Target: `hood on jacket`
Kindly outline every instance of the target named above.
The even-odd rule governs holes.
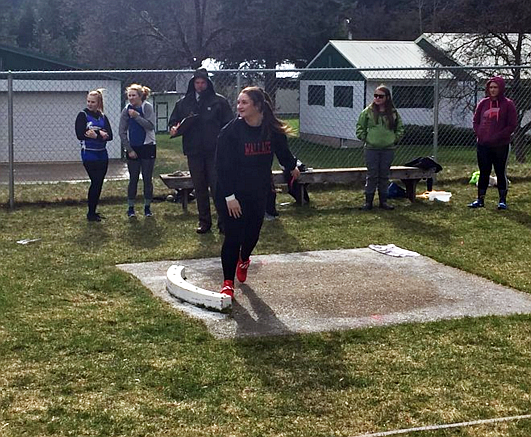
[[[494,76],[496,77],[493,77],[487,81],[485,89],[485,93],[486,97],[490,97],[489,91],[489,87],[490,83],[495,82],[498,86],[500,91],[498,95],[498,100],[503,100],[505,97],[505,81],[502,77],[498,76]]]
[[[201,78],[207,80],[207,89],[201,94],[208,95],[215,94],[214,86],[208,75],[208,71],[204,68],[198,68],[194,73],[192,77],[189,82],[187,91],[185,95],[193,94],[195,99],[195,93],[194,82],[196,78]]]

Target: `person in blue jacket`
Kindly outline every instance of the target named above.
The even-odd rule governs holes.
[[[102,89],[98,89],[89,92],[87,96],[87,107],[77,115],[75,123],[76,136],[80,140],[81,150],[81,158],[91,182],[88,192],[88,207],[87,220],[91,222],[100,222],[103,217],[96,210],[101,193],[104,180],[108,167],[108,155],[106,147],[107,142],[113,139],[112,129],[108,119],[104,113],[104,109]]]
[[[148,87],[137,84],[132,84],[126,88],[127,97],[129,102],[123,110],[120,118],[119,131],[122,147],[127,151],[127,161],[130,178],[128,188],[128,206],[127,215],[131,218],[135,217],[135,202],[139,177],[142,171],[144,194],[144,216],[152,217],[151,204],[153,197],[153,187],[152,178],[156,156],[155,113],[152,105],[146,101],[151,91]]]

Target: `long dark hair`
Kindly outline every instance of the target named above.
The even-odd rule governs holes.
[[[385,99],[383,115],[385,115],[384,122],[387,122],[387,125],[390,130],[395,131],[397,127],[397,112],[393,102],[389,88],[383,85],[379,85],[375,91],[380,91],[384,93],[386,97]],[[369,106],[371,106],[376,123],[378,123],[379,118],[382,114],[379,109],[378,105],[373,103]]]
[[[271,133],[278,133],[287,135],[292,134],[292,129],[283,121],[276,117],[274,113],[272,100],[268,94],[262,88],[255,86],[250,86],[243,89],[241,92],[249,96],[253,103],[263,115],[262,130],[266,138],[270,137]]]

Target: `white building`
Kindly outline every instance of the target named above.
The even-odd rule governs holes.
[[[477,96],[477,82],[465,73],[445,70],[441,61],[445,66],[458,65],[420,37],[415,42],[399,41],[330,41],[308,65],[309,69],[337,68],[346,70],[303,72],[300,84],[300,136],[308,140],[335,146],[356,146],[360,144],[355,134],[357,120],[361,111],[373,100],[373,90],[382,83],[390,88],[394,102],[405,124],[422,125],[434,125],[435,88],[436,84],[433,67],[440,67],[438,85],[439,90],[438,123],[464,127],[470,127]]]

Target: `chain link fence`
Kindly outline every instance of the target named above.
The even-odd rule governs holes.
[[[295,135],[290,140],[292,152],[309,167],[318,168],[363,166],[363,144],[355,137],[356,122],[360,112],[372,101],[374,89],[382,83],[391,89],[393,100],[405,124],[405,134],[396,153],[394,165],[399,165],[419,156],[433,156],[443,167],[438,180],[468,178],[476,168],[475,137],[472,128],[472,117],[475,106],[484,95],[486,79],[497,74],[503,76],[507,82],[506,95],[516,103],[519,124],[514,136],[508,172],[510,178],[531,178],[531,115],[531,69],[527,67],[443,67],[419,69],[372,69],[226,70],[211,71],[210,76],[216,91],[228,98],[234,110],[238,93],[244,86],[257,85],[267,90],[273,99],[278,114],[294,128]],[[125,104],[125,87],[132,83],[139,83],[152,89],[150,100],[155,109],[158,148],[156,174],[187,170],[180,139],[169,139],[167,124],[175,103],[185,94],[193,71],[111,71],[25,72],[0,73],[0,102],[5,111],[0,112],[0,191],[10,186],[10,197],[25,184],[86,180],[87,176],[81,163],[79,142],[75,136],[74,122],[77,115],[85,106],[87,91],[104,87],[105,111],[113,129],[114,139],[107,144],[111,163],[107,179],[127,179],[128,175],[119,141],[118,128],[120,113]]]

